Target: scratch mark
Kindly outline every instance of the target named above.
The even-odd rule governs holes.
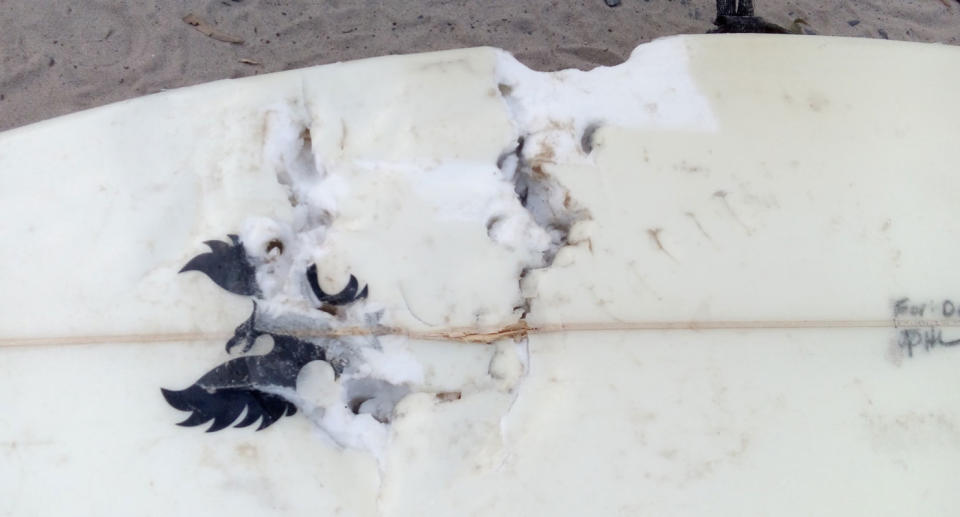
[[[685,212],[685,215],[691,219],[699,230],[708,240],[713,241],[712,237],[709,234],[702,225],[697,218],[694,213],[690,212]]]
[[[663,297],[648,283],[645,277],[637,266],[635,261],[632,260],[627,263],[630,269],[634,276],[641,286],[652,294],[656,297],[658,301],[662,301]]]
[[[647,230],[648,235],[649,235],[656,245],[658,249],[668,256],[671,259],[675,262],[678,262],[676,258],[668,251],[664,247],[659,237],[659,235],[662,230],[661,228],[652,228]]]
[[[728,193],[724,191],[720,190],[714,193],[712,196],[721,200],[725,206],[728,212],[740,225],[744,229],[748,236],[752,236],[752,231],[737,214],[733,209],[729,202],[727,198]]]
[[[436,328],[437,324],[432,324],[426,321],[419,316],[413,311],[405,294],[405,291],[402,285],[399,285],[399,290],[402,298],[409,313],[417,320],[427,326]]]

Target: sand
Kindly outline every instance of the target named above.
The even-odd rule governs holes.
[[[507,49],[533,69],[552,70],[574,67],[585,69],[622,62],[636,45],[665,35],[707,32],[715,14],[715,0],[622,0],[618,7],[608,7],[605,0],[564,1],[552,0],[407,1],[167,0],[154,2],[25,0],[0,0],[0,131],[111,102],[218,79],[240,77],[366,57],[486,45]],[[960,43],[960,3],[956,0],[754,0],[758,15],[786,27],[799,17],[807,22],[805,33],[953,44]],[[182,19],[192,13],[196,28]]]

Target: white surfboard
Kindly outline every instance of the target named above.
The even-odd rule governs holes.
[[[943,46],[818,37],[684,35],[640,46],[625,64],[591,71],[533,72],[500,50],[485,48],[373,59],[196,86],[98,108],[0,134],[0,515],[388,515],[954,515],[959,502],[953,476],[960,459],[960,211],[955,200],[960,184],[953,150],[960,135],[960,50]]]

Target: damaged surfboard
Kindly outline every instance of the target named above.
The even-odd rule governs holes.
[[[0,253],[0,389],[0,514],[19,515],[334,515],[895,514],[950,515],[956,501],[950,475],[960,456],[960,322],[955,161],[949,151],[960,132],[960,50],[942,46],[830,38],[750,36],[677,36],[639,46],[628,61],[616,67],[543,73],[530,70],[503,51],[486,48],[370,59],[174,90],[20,128],[0,135],[0,226],[7,245]]]

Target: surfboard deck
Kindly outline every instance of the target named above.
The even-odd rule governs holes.
[[[624,65],[590,71],[534,72],[491,48],[379,58],[196,86],[98,108],[0,134],[0,282],[4,291],[0,333],[0,515],[636,515],[950,515],[958,501],[949,476],[960,457],[960,327],[955,160],[950,151],[960,131],[960,50],[943,46],[832,38],[753,36],[678,36],[640,46]]]

